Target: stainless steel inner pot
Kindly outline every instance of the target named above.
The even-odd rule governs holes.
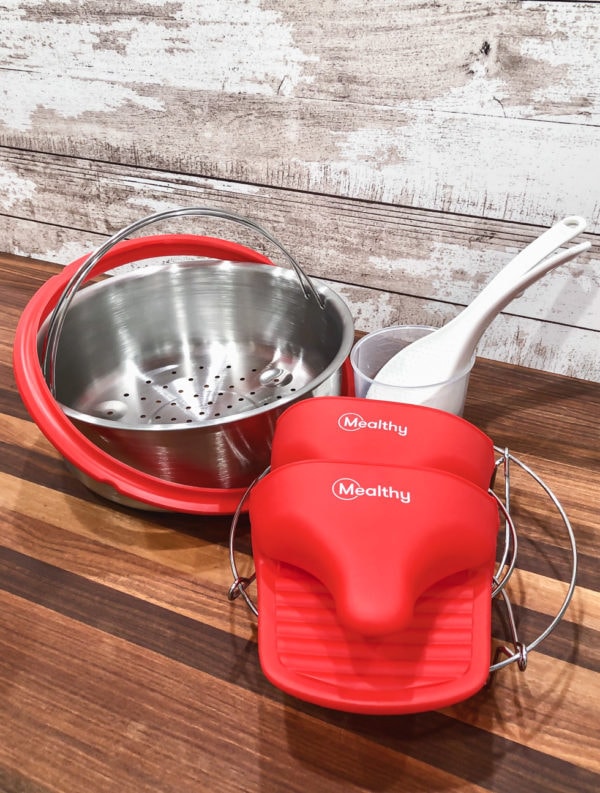
[[[111,455],[144,472],[175,482],[201,487],[231,488],[244,487],[268,465],[274,423],[281,412],[294,401],[313,396],[341,393],[341,367],[353,344],[353,320],[344,300],[322,283],[312,284],[320,300],[303,290],[294,271],[268,265],[197,259],[116,275],[82,289],[73,297],[62,325],[54,362],[54,391],[66,414],[85,435]],[[39,333],[40,360],[48,322]]]

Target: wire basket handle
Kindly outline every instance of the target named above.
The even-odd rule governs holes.
[[[114,234],[85,259],[68,282],[51,315],[45,342],[42,366],[44,376],[53,395],[55,394],[55,374],[57,350],[67,311],[76,293],[100,261],[111,249],[131,235],[152,224],[165,220],[191,216],[200,217],[207,217],[233,221],[260,234],[280,251],[295,271],[306,299],[313,298],[323,310],[325,306],[323,297],[319,295],[310,278],[296,260],[280,242],[256,222],[242,216],[219,209],[207,207],[192,207],[163,211],[140,219]]]

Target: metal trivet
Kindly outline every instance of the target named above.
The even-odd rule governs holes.
[[[514,662],[522,672],[526,669],[529,653],[541,644],[555,629],[563,617],[571,601],[576,585],[577,563],[577,545],[572,526],[559,500],[542,478],[523,462],[509,452],[507,448],[503,449],[495,446],[494,450],[498,453],[492,486],[488,492],[496,499],[505,524],[499,547],[499,559],[493,579],[492,599],[498,608],[503,608],[510,635],[509,640],[496,648],[493,661],[490,667],[490,675]],[[517,466],[534,481],[550,500],[559,514],[567,534],[571,558],[570,578],[566,594],[558,612],[545,629],[534,639],[527,644],[520,636],[515,617],[513,605],[507,591],[507,586],[517,565],[518,543],[517,530],[511,514],[511,478],[513,465]],[[233,601],[241,595],[254,615],[258,617],[258,609],[248,591],[256,577],[255,572],[246,577],[240,574],[236,561],[235,543],[239,518],[252,489],[271,469],[267,469],[253,481],[244,493],[232,518],[229,537],[229,557],[233,580],[228,592],[228,599]],[[498,486],[499,473],[503,479],[502,496],[498,495],[493,488]]]

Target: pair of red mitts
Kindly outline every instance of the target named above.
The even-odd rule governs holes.
[[[297,402],[278,419],[273,441],[270,472],[257,483],[250,494],[249,508],[258,597],[258,644],[261,667],[272,683],[299,698],[331,708],[364,713],[406,713],[439,708],[469,697],[484,685],[489,672],[491,645],[491,597],[499,517],[497,501],[488,491],[495,468],[493,442],[472,424],[454,415],[426,407],[345,397],[323,397]]]

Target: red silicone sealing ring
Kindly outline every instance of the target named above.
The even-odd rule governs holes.
[[[51,278],[35,293],[22,314],[16,330],[13,353],[13,363],[16,383],[22,399],[30,415],[51,444],[76,468],[96,481],[110,486],[122,495],[158,509],[197,514],[230,514],[235,511],[244,493],[245,488],[231,489],[207,488],[179,484],[146,474],[114,458],[96,446],[74,427],[50,392],[42,371],[38,354],[38,334],[44,321],[54,307],[69,281],[89,255],[85,255],[64,268],[62,272]],[[266,256],[239,244],[215,238],[193,235],[162,235],[123,241],[108,252],[89,275],[88,279],[114,268],[135,261],[164,256],[200,256],[240,262],[273,264]]]

